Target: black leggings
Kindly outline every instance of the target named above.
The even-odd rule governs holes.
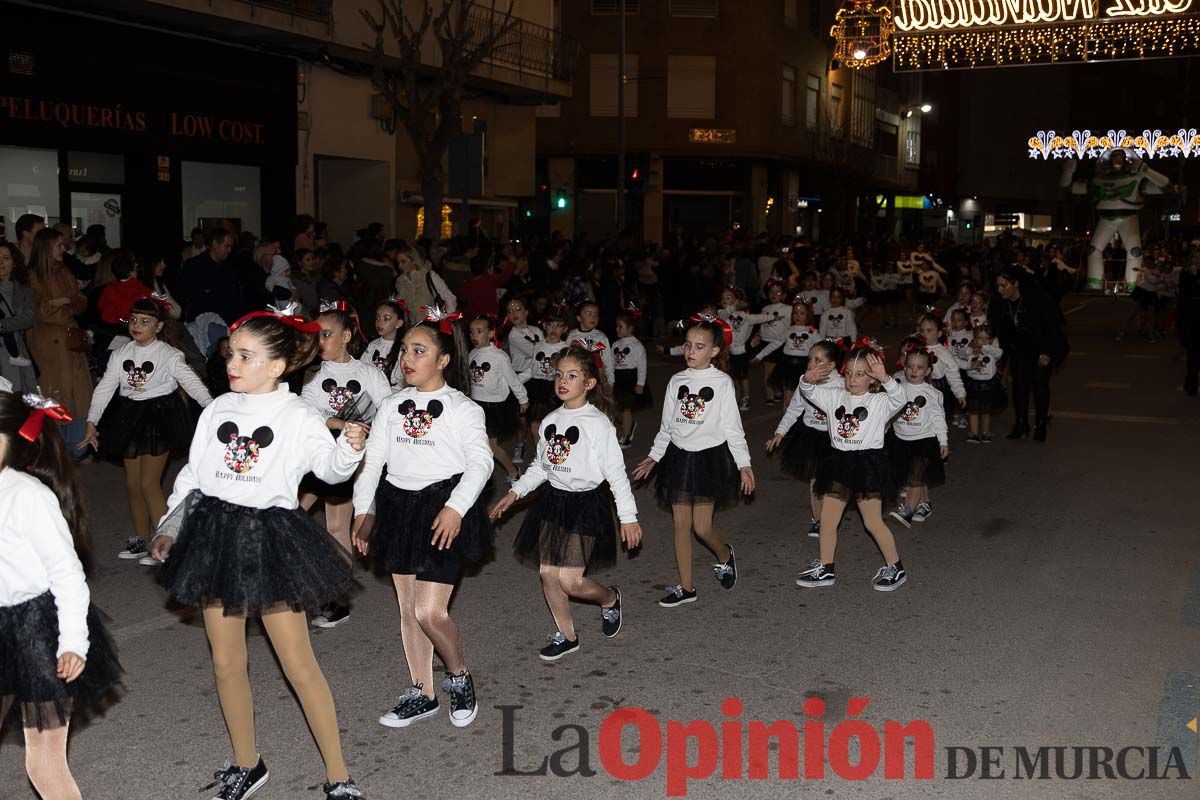
[[[1050,383],[1051,367],[1037,365],[1038,353],[1015,352],[1012,356],[1010,367],[1012,379],[1012,394],[1015,416],[1018,423],[1028,422],[1029,395],[1032,388],[1035,405],[1035,419],[1040,423],[1047,419],[1050,401]]]

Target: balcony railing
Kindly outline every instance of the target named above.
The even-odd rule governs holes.
[[[294,16],[329,23],[332,19],[332,12],[333,0],[239,0],[246,5],[278,11]]]
[[[518,18],[513,18],[510,22],[511,27],[503,34],[485,63],[527,74],[559,81],[572,82],[574,73],[578,44],[558,31]],[[505,25],[506,16],[478,6],[469,13],[469,24],[475,41],[481,41]]]

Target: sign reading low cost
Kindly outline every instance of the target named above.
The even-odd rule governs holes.
[[[189,113],[170,112],[170,133],[174,136],[211,139],[216,138],[222,141],[231,143],[260,145],[264,143],[264,124]]]

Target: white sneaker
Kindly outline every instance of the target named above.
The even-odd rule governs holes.
[[[159,560],[148,554],[147,555],[139,559],[138,563],[143,566],[161,566],[164,562]]]
[[[140,559],[149,555],[147,541],[138,536],[130,536],[124,549],[118,553],[118,558],[125,560],[133,560]]]
[[[739,405],[739,410],[743,412],[750,410],[750,400],[748,396],[740,399]]]

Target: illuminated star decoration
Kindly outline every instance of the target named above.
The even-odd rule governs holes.
[[[1161,129],[1145,129],[1139,134],[1128,134],[1125,129],[1109,130],[1105,135],[1097,135],[1086,129],[1073,131],[1068,135],[1059,135],[1053,130],[1042,130],[1027,140],[1029,158],[1048,160],[1052,158],[1101,158],[1114,148],[1127,149],[1144,159],[1160,158],[1200,158],[1200,136],[1196,128],[1179,128],[1175,134],[1164,134]]]

